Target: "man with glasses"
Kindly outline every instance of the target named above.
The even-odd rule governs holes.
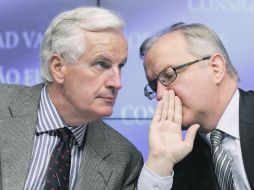
[[[206,26],[201,24],[191,24],[177,23],[159,32],[145,40],[140,48],[140,55],[144,62],[144,67],[148,83],[144,89],[145,96],[151,100],[156,97],[158,103],[149,133],[149,145],[150,151],[145,167],[162,182],[171,181],[167,189],[182,190],[247,190],[254,189],[254,153],[253,149],[254,143],[254,121],[253,117],[254,109],[254,92],[245,92],[237,87],[239,78],[237,72],[233,66],[223,44],[216,33]],[[183,139],[182,130],[187,130]]]

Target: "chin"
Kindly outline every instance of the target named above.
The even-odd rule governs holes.
[[[192,121],[192,120],[185,118],[183,118],[182,124],[182,128],[183,130],[187,130],[191,125],[195,124],[197,124]]]
[[[112,112],[110,113],[101,114],[102,117],[110,117],[112,114]]]
[[[99,115],[101,115],[103,117],[108,117],[112,115],[113,111],[112,107],[111,109],[102,109],[99,111]]]

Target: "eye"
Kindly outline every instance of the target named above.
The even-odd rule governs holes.
[[[101,70],[107,69],[111,67],[111,65],[105,62],[101,61],[97,62],[94,64],[94,65],[96,69]]]
[[[175,73],[165,73],[164,78],[170,79],[174,77]]]
[[[122,70],[122,69],[125,65],[126,64],[121,64],[118,66],[120,71]]]
[[[168,68],[170,69],[166,69],[163,73],[161,73],[160,77],[160,81],[164,84],[166,84],[174,80],[175,78],[175,72],[171,69],[173,68]]]

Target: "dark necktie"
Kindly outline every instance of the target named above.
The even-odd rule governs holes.
[[[46,179],[45,183],[44,190],[68,190],[69,188],[70,164],[71,166],[71,148],[70,143],[72,139],[74,137],[72,133],[67,127],[56,130],[57,137],[58,135],[60,139],[60,140],[56,146],[55,147],[51,155],[46,175]]]
[[[227,154],[225,150],[224,151],[221,145],[220,145],[223,138],[224,133],[221,131],[216,129],[216,130],[212,132],[210,138],[212,147],[213,163],[215,168],[215,172],[218,180],[218,182],[221,188],[221,190],[234,190],[233,183],[233,177],[232,173],[231,164],[232,161]]]

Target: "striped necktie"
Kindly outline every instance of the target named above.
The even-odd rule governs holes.
[[[224,151],[221,145],[220,146],[222,139],[223,141],[224,132],[221,131],[216,129],[216,130],[211,133],[210,138],[212,147],[213,165],[214,163],[215,173],[217,177],[218,181],[218,182],[221,188],[221,190],[234,190],[233,183],[233,179],[231,165],[232,160],[227,154],[225,150]]]

